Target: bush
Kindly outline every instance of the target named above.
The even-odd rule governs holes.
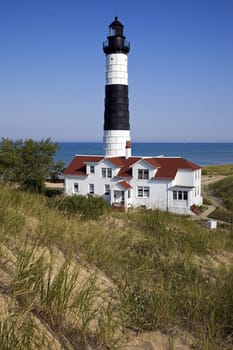
[[[216,210],[209,215],[209,217],[214,219],[230,223],[232,224],[233,222],[233,213],[232,211],[220,208],[217,208]]]
[[[55,188],[46,188],[44,192],[45,196],[49,197],[53,197],[62,195],[63,193],[63,189]]]
[[[226,178],[215,183],[210,185],[210,187],[214,192],[214,193],[222,199],[228,210],[233,210],[233,176],[230,176]]]
[[[203,205],[212,205],[212,202],[209,198],[205,197],[203,199]]]
[[[58,147],[58,144],[52,142],[49,138],[43,141],[34,141],[31,139],[13,141],[13,140],[3,138],[0,144],[0,178],[5,182],[16,184],[21,189],[37,193],[42,193],[45,187],[44,182],[49,173],[51,173],[53,178],[57,176],[57,175],[64,165],[62,161],[54,162],[53,158]]]
[[[56,209],[65,213],[72,216],[76,214],[82,219],[96,219],[110,210],[110,208],[106,201],[100,197],[90,195],[88,196],[76,195],[74,196],[63,196],[51,198],[49,201],[49,205]]]
[[[223,175],[228,176],[233,175],[233,164],[226,164],[222,165],[215,165],[207,166],[202,169],[202,175],[210,176]]]

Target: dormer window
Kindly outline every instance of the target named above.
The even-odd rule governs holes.
[[[149,179],[149,170],[147,169],[138,169],[138,179]]]
[[[95,173],[95,166],[94,165],[90,165],[90,173],[93,174]]]
[[[112,169],[110,168],[102,168],[102,177],[105,178],[112,178]]]

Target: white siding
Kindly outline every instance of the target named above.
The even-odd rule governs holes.
[[[194,186],[194,171],[190,170],[178,170],[178,171],[174,180],[174,184],[176,185],[189,186]]]
[[[131,178],[126,178],[124,179],[116,177],[120,169],[105,158],[103,161],[95,164],[95,172],[86,176],[65,176],[65,190],[66,194],[71,195],[75,194],[74,184],[78,184],[79,194],[84,195],[88,194],[90,184],[94,184],[95,194],[102,197],[111,204],[115,202],[121,203],[121,199],[124,199],[124,204],[126,208],[130,206],[137,207],[144,206],[147,208],[166,210],[182,214],[190,214],[190,206],[194,204],[198,205],[202,205],[202,199],[200,191],[201,185],[201,171],[199,170],[194,171],[190,170],[179,170],[174,180],[163,180],[153,179],[157,169],[154,168],[144,160],[134,163],[132,171],[134,176]],[[187,192],[188,194],[187,200],[173,200],[173,191],[180,191]],[[149,179],[138,179],[138,169],[149,169]],[[102,176],[102,168],[112,168],[112,178]],[[129,183],[133,188],[129,190],[131,195],[128,199],[128,190],[118,183],[123,180]],[[138,196],[138,186],[144,189],[143,197]],[[110,195],[105,195],[105,185],[110,185]],[[87,164],[87,170],[90,169],[90,164]],[[149,197],[147,190],[149,186]]]

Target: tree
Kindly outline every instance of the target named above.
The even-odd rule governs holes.
[[[49,172],[49,175],[52,181],[55,182],[58,180],[59,176],[61,173],[61,172],[64,168],[64,162],[60,160],[55,163],[54,164],[51,168]]]
[[[62,161],[54,162],[54,155],[58,148],[58,144],[52,143],[50,138],[45,140],[37,141],[30,139],[13,141],[13,140],[7,138],[3,138],[0,144],[0,176],[2,180],[9,182],[13,182],[19,185],[23,189],[35,192],[43,192],[45,179],[54,168],[58,171],[63,169],[64,165]]]

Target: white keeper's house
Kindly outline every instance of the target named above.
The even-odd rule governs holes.
[[[201,167],[187,160],[180,157],[152,156],[154,157],[131,156],[131,147],[129,117],[128,80],[127,55],[130,49],[129,42],[124,39],[123,26],[116,16],[114,21],[109,25],[109,36],[102,46],[106,57],[106,74],[105,97],[104,128],[103,142],[105,155],[76,155],[64,172],[65,194],[70,195],[96,195],[105,199],[110,205],[126,209],[132,207],[156,208],[182,214],[192,214],[192,208],[202,204],[201,189]]]

